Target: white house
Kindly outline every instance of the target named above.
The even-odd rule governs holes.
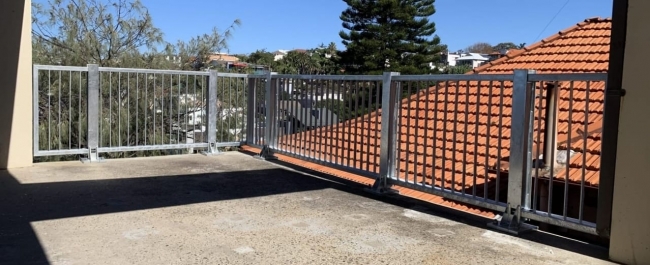
[[[207,116],[205,110],[201,108],[198,108],[193,110],[188,111],[185,115],[187,116],[188,125],[198,125],[202,124],[203,117]]]
[[[466,54],[461,53],[453,52],[451,52],[453,53],[448,52],[445,54],[441,54],[441,60],[442,66],[439,64],[434,62],[430,62],[429,65],[431,69],[435,69],[439,66],[441,70],[443,70],[448,66],[456,66],[457,62],[457,59]]]
[[[284,58],[284,56],[286,56],[289,51],[290,50],[278,50],[273,53],[274,55],[274,61],[278,61]]]
[[[449,53],[448,51],[446,58],[447,65],[452,66],[456,66],[456,62],[458,58],[459,58],[464,55],[463,54],[457,53]]]
[[[473,69],[474,68],[475,68],[481,65],[481,64],[490,60],[488,56],[477,53],[467,53],[469,54],[464,54],[458,58],[455,59],[455,65],[471,65]]]

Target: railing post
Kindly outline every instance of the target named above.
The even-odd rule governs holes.
[[[214,70],[210,70],[208,80],[207,107],[207,123],[206,125],[208,149],[201,154],[206,155],[214,155],[219,153],[216,146],[217,140],[217,112],[219,107],[218,102],[217,92],[218,72]]]
[[[264,134],[263,141],[264,139],[262,150],[257,157],[261,159],[268,160],[274,160],[278,158],[273,154],[272,149],[274,146],[276,141],[275,136],[277,120],[276,117],[276,111],[277,107],[276,103],[277,97],[277,86],[274,82],[273,77],[271,72],[266,73],[265,94],[265,105],[264,103],[265,111]]]
[[[256,88],[257,78],[247,78],[248,83],[247,100],[247,108],[246,131],[246,140],[245,140],[247,144],[251,145],[255,143],[254,139],[258,136],[255,134],[255,128],[256,98]]]
[[[269,146],[273,149],[277,148],[279,137],[278,130],[279,132],[278,107],[278,101],[279,93],[278,88],[280,87],[279,83],[279,79],[275,78],[274,79],[271,74],[270,91],[271,91],[270,96],[270,101],[268,105],[270,110],[267,114],[267,118],[270,115],[269,121],[271,126],[271,134],[269,138]]]
[[[100,77],[99,66],[96,64],[89,64],[88,66],[87,93],[87,142],[88,154],[87,158],[82,158],[82,162],[86,163],[99,162],[103,159],[99,157],[98,151],[99,145],[99,118],[99,111],[101,102],[99,101]]]
[[[502,218],[495,227],[515,234],[533,229],[534,227],[522,222],[521,217],[521,211],[530,209],[531,205],[531,184],[532,139],[534,112],[534,85],[528,81],[529,74],[534,74],[534,71],[524,70],[515,70],[513,78],[511,133],[510,146],[510,153],[507,202],[507,206]]]
[[[385,72],[383,75],[382,94],[381,117],[380,161],[380,171],[379,176],[372,187],[372,191],[380,193],[389,192],[395,192],[388,188],[388,178],[394,178],[396,173],[397,153],[396,154],[397,140],[398,110],[399,106],[399,85],[395,82],[391,78],[400,74],[396,72]]]

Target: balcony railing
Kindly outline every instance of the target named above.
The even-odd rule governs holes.
[[[247,127],[248,93],[255,85],[260,85],[260,75],[226,73],[137,69],[107,68],[92,65],[85,67],[47,66],[35,65],[34,70],[34,156],[41,157],[82,155],[91,160],[96,160],[101,152],[111,156],[134,156],[185,151],[195,149],[210,153],[217,152],[219,148],[239,146],[245,140]]]
[[[526,228],[525,219],[605,236],[602,232],[607,229],[596,221],[612,213],[598,208],[599,197],[612,195],[598,192],[600,179],[609,177],[600,174],[600,164],[613,162],[600,160],[606,74],[538,74],[533,71],[517,70],[508,74],[438,75],[408,76],[397,73],[363,76],[339,75],[326,76],[265,74],[255,75],[225,73],[106,68],[90,65],[86,67],[35,66],[34,71],[34,157],[80,156],[89,161],[97,161],[102,156],[117,157],[200,151],[209,154],[244,144],[261,147],[265,150],[263,157],[270,158],[276,153],[292,156],[376,179],[375,191],[390,191],[391,185],[403,186],[504,213],[498,227],[516,231]]]

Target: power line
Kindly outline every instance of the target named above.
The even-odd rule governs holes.
[[[559,10],[551,19],[546,25],[543,29],[538,35],[533,42],[533,43],[537,42],[540,37],[548,27],[561,12],[567,5],[570,1],[571,0],[567,0],[564,4]]]

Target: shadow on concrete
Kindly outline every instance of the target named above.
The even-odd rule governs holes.
[[[26,184],[22,184],[6,171],[0,171],[0,227],[0,264],[48,264],[43,248],[30,225],[31,222],[64,218],[131,211],[218,201],[256,197],[340,187],[341,184],[309,177],[282,169],[186,175],[133,178]]]
[[[473,215],[462,213],[400,196],[388,197],[367,193],[362,190],[364,185],[282,163],[277,163],[290,169],[281,168],[252,171],[243,171],[118,179],[22,184],[6,171],[0,171],[0,260],[0,264],[49,264],[44,249],[30,224],[37,221],[131,211],[218,201],[229,200],[326,189],[335,189],[402,207],[417,210],[477,227],[486,228],[487,220]],[[571,241],[540,233],[528,239],[575,252],[603,259],[602,254],[607,252],[593,246],[576,243]],[[304,173],[291,170],[292,167]]]

